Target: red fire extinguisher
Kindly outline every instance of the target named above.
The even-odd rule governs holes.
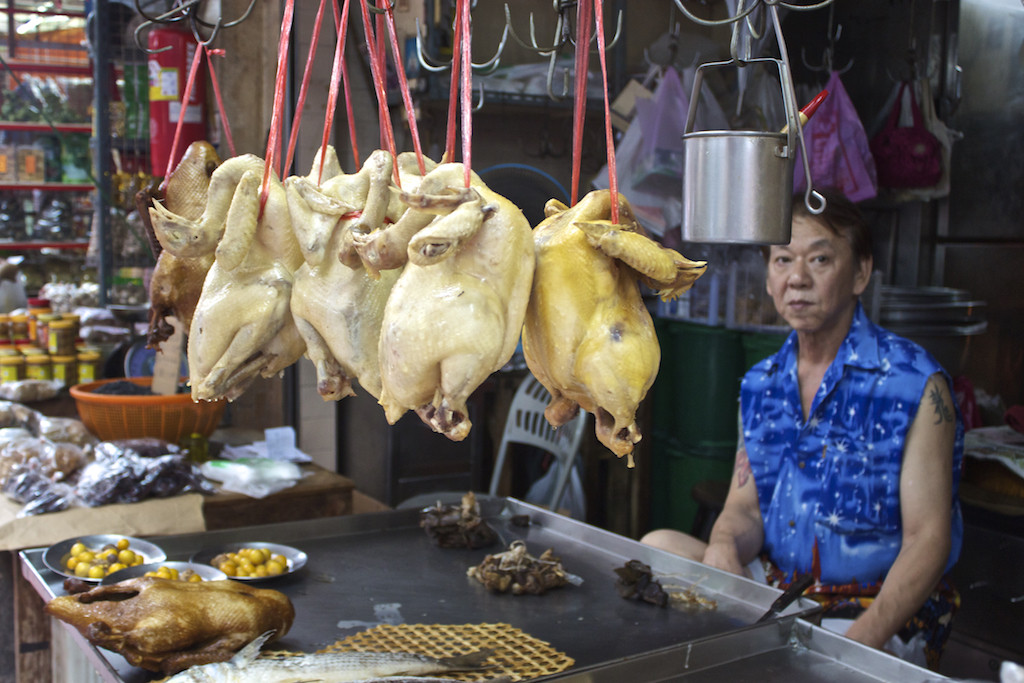
[[[197,44],[190,32],[162,27],[150,29],[148,37],[149,114],[150,126],[150,151],[152,176],[163,177],[166,172],[179,119],[184,118],[172,168],[178,163],[189,144],[206,138],[204,107],[205,101],[204,77],[197,73],[186,107],[182,108],[182,98]]]

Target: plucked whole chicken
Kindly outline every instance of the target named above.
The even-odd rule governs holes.
[[[177,256],[160,242],[162,233],[154,230],[149,213],[151,198],[147,197],[141,212],[160,248],[150,286],[150,314],[147,343],[153,349],[172,335],[174,329],[168,318],[174,316],[187,330],[202,290],[203,281],[214,260],[213,248],[194,256]],[[208,191],[213,174],[222,162],[212,145],[204,141],[190,143],[181,160],[161,186],[160,193],[167,209],[189,220],[195,220],[201,217],[206,207]]]
[[[522,336],[524,356],[529,370],[553,396],[544,413],[548,421],[556,427],[568,422],[581,408],[595,415],[597,439],[618,456],[627,456],[632,467],[632,450],[641,437],[635,418],[636,409],[655,380],[660,361],[660,350],[651,317],[643,302],[638,283],[645,283],[667,300],[685,292],[706,269],[705,262],[694,262],[646,237],[625,198],[619,195],[619,223],[612,224],[610,191],[600,190],[589,193],[571,209],[554,199],[545,206],[546,219],[533,230],[537,264]]]
[[[392,425],[408,410],[414,410],[427,425],[455,442],[464,439],[471,429],[466,400],[487,377],[508,362],[517,346],[533,277],[534,256],[529,223],[517,207],[488,188],[474,173],[469,188],[465,187],[463,164],[445,163],[426,173],[416,193],[404,192],[399,196],[410,208],[386,231],[401,236],[408,235],[407,262],[385,306],[379,347],[382,389],[379,401]]]
[[[268,197],[261,214],[260,190],[263,171],[247,170],[239,179],[224,219],[224,233],[216,247],[214,263],[206,278],[188,335],[188,357],[192,395],[195,400],[236,399],[257,376],[272,377],[297,361],[305,351],[305,345],[291,316],[290,303],[295,272],[304,260],[292,227],[285,187],[272,173],[270,180]]]
[[[385,151],[379,150],[371,154],[359,172],[347,175],[340,172],[317,185],[318,162],[309,177],[290,177],[286,182],[292,221],[306,262],[296,271],[291,302],[292,313],[299,331],[306,344],[306,354],[316,368],[318,392],[324,400],[336,400],[355,393],[351,382],[355,380],[376,399],[380,396],[381,387],[378,345],[385,304],[402,268],[380,271],[366,268],[353,247],[353,235],[370,233],[397,219],[407,207],[392,201],[392,155]],[[403,187],[413,185],[413,179],[403,173]],[[334,156],[333,148],[329,148],[325,156]],[[391,210],[393,203],[399,211]]]
[[[152,577],[140,577],[113,584],[100,586],[86,592],[53,598],[44,606],[47,613],[73,626],[92,644],[121,654],[131,664],[151,671],[172,674],[192,666],[229,660],[252,640],[270,630],[277,639],[288,633],[294,618],[294,608],[287,596],[276,590],[254,588],[232,580],[189,582]]]

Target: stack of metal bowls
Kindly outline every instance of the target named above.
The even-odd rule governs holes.
[[[985,332],[987,328],[986,302],[972,298],[967,290],[939,287],[908,287],[884,285],[881,289],[879,320],[880,325],[921,345],[933,355],[951,375],[960,374],[970,349],[970,339]]]

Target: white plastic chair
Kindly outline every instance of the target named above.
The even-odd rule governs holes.
[[[510,444],[524,444],[542,449],[554,456],[556,462],[551,465],[559,467],[557,481],[546,504],[551,509],[556,509],[569,481],[587,421],[587,413],[582,410],[570,421],[558,428],[551,427],[544,415],[544,410],[551,398],[549,393],[531,373],[521,383],[513,397],[495,461],[489,489],[489,495],[497,495],[503,468]]]
[[[550,394],[530,373],[520,384],[512,400],[499,446],[487,495],[492,498],[497,497],[503,468],[511,444],[523,444],[539,448],[551,454],[557,461],[551,465],[559,468],[556,482],[546,504],[552,510],[556,509],[568,484],[587,422],[587,413],[582,410],[569,422],[556,429],[549,424],[544,415],[544,410],[550,400]],[[399,503],[397,507],[401,509],[426,507],[438,502],[453,504],[460,501],[466,491],[443,491],[416,495]]]

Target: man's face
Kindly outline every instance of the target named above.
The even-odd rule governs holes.
[[[767,272],[767,290],[781,316],[798,332],[816,332],[825,331],[845,322],[855,306],[857,297],[864,291],[870,277],[871,261],[857,262],[848,240],[834,233],[814,219],[800,216],[793,221],[791,242],[785,246],[771,246]]]

